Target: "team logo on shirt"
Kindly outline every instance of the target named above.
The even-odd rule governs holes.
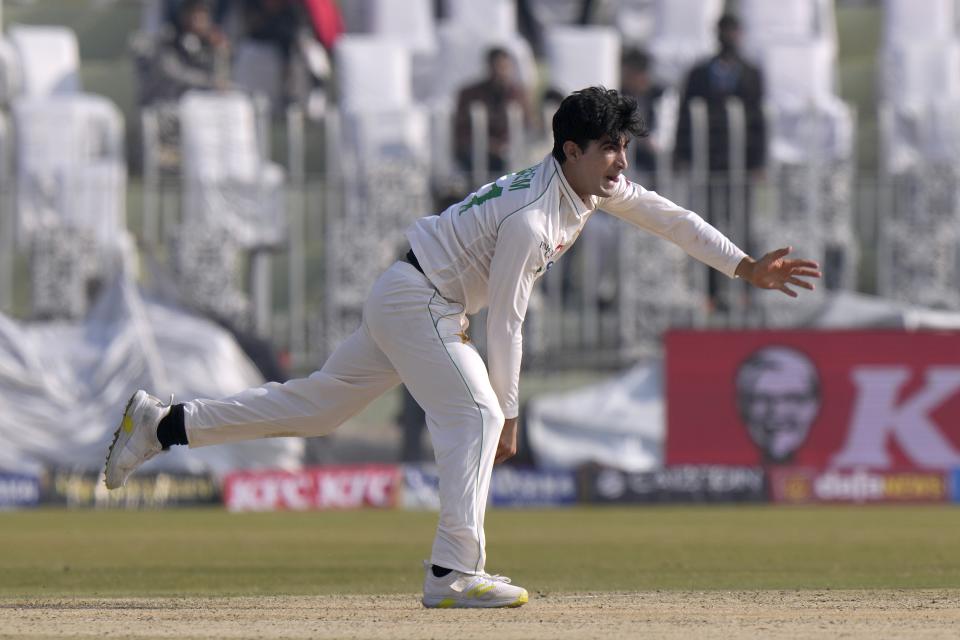
[[[541,240],[540,248],[543,252],[544,258],[547,262],[545,266],[538,267],[535,272],[537,276],[545,270],[549,270],[553,266],[554,261],[550,259],[555,256],[563,249],[565,245],[561,243],[551,248],[551,245]]]
[[[515,173],[512,181],[508,189],[510,191],[515,191],[529,188],[538,167],[534,166]]]
[[[563,243],[559,244],[552,248],[547,242],[541,240],[540,249],[543,251],[544,259],[549,260],[555,256],[559,252],[563,249],[565,245]]]
[[[539,275],[546,270],[548,271],[554,264],[554,261],[549,261],[545,266],[541,266],[536,269],[534,273],[535,276]]]
[[[493,183],[489,190],[482,194],[474,193],[458,208],[458,215],[461,215],[473,207],[482,205],[486,201],[497,198],[503,193],[503,187]]]

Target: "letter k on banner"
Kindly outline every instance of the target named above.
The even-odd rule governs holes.
[[[943,467],[960,466],[960,453],[943,434],[931,416],[932,412],[960,390],[960,367],[932,366],[925,372],[923,388],[897,402],[904,385],[911,379],[912,373],[909,367],[865,367],[853,368],[852,377],[858,390],[854,412],[844,447],[833,459],[832,465],[838,467],[852,466],[889,467],[891,462],[887,448],[888,440],[893,439],[911,462],[920,467]]]

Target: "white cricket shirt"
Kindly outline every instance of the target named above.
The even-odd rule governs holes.
[[[575,241],[593,210],[600,209],[675,243],[692,256],[731,277],[746,254],[698,215],[620,176],[615,195],[607,198],[592,197],[589,207],[573,192],[556,160],[549,154],[541,163],[487,184],[438,215],[418,219],[405,233],[424,273],[445,299],[462,304],[469,315],[487,306],[487,363],[490,380],[506,418],[518,416],[518,384],[522,351],[522,325],[534,283]]]

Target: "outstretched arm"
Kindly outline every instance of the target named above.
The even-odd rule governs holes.
[[[791,289],[788,284],[810,290],[814,289],[813,283],[800,278],[821,278],[819,266],[815,261],[806,260],[786,259],[787,255],[791,253],[793,247],[786,247],[766,253],[758,262],[748,257],[743,258],[735,270],[736,277],[740,278],[761,289],[776,289],[791,297],[798,297],[797,292]]]
[[[798,296],[788,285],[812,290],[814,285],[800,278],[820,278],[819,264],[808,260],[789,260],[784,258],[793,250],[789,247],[779,249],[765,255],[758,261],[753,260],[721,233],[696,214],[651,191],[621,176],[618,190],[613,196],[600,200],[599,207],[616,216],[675,243],[692,256],[730,277],[739,277],[759,288],[779,290],[792,297]]]

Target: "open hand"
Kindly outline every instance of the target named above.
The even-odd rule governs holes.
[[[749,282],[754,286],[763,289],[776,289],[791,297],[797,297],[798,293],[791,289],[789,285],[811,290],[815,288],[813,283],[801,278],[820,278],[821,274],[818,263],[808,260],[794,260],[785,258],[792,251],[792,247],[786,247],[766,253],[760,260],[755,262],[748,258],[744,259],[737,268],[736,275]]]

